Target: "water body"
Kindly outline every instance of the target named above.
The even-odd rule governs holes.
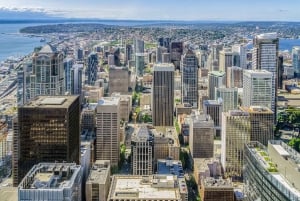
[[[30,37],[19,33],[19,30],[24,27],[30,26],[34,26],[41,25],[38,23],[33,24],[27,23],[0,23],[0,61],[3,61],[9,57],[14,56],[12,57],[17,57],[29,54],[35,49],[33,48],[43,45],[40,41],[40,37]],[[281,50],[287,50],[291,51],[293,46],[300,46],[300,39],[280,39],[279,48]],[[144,25],[154,23],[151,21],[145,21],[147,22],[139,21],[102,21],[97,23],[116,25],[130,26],[139,24]],[[248,48],[252,48],[251,44]],[[76,23],[75,21],[70,23]],[[62,23],[67,23],[66,21]],[[85,22],[80,22],[83,23]]]
[[[31,26],[33,24],[0,24],[0,61],[2,61],[8,58],[9,57],[19,57],[31,53],[34,49],[34,48],[42,45],[44,44],[40,42],[40,37],[30,37],[19,33],[20,29],[27,26]]]

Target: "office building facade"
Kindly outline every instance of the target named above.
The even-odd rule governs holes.
[[[96,160],[110,160],[112,167],[118,166],[120,149],[120,122],[119,107],[120,109],[119,97],[108,97],[100,100],[96,108]]]
[[[215,100],[215,88],[218,88],[222,86],[226,86],[226,76],[225,72],[221,71],[212,71],[208,73],[208,96],[210,100]]]
[[[272,98],[272,105],[270,108],[274,113],[275,115],[276,111],[276,104],[277,82],[277,74],[278,58],[278,54],[279,40],[276,33],[266,33],[264,34],[260,34],[254,37],[253,46],[252,67],[252,69],[259,70],[264,70],[268,71],[272,73],[272,92],[271,90]]]
[[[294,71],[294,77],[299,78],[300,78],[300,46],[295,46],[294,48],[293,46],[292,53],[292,59]]]
[[[156,64],[154,67],[154,71],[152,87],[153,92],[152,93],[152,113],[153,125],[156,126],[173,126],[173,121],[174,116],[173,112],[174,108],[174,65],[172,64]]]
[[[243,171],[244,149],[246,143],[250,142],[250,116],[248,112],[244,112],[240,110],[230,110],[230,111],[222,113],[222,124],[221,147],[221,162],[224,169],[224,172],[226,176],[242,178]]]
[[[272,85],[272,81],[273,77],[272,73],[264,70],[244,70],[243,79],[243,85],[244,91],[242,105],[247,107],[252,106],[262,106],[270,108],[272,107],[274,97],[273,96],[272,92],[274,85]]]
[[[38,52],[33,55],[32,60],[32,73],[30,76],[30,100],[37,96],[42,95],[64,95],[65,91],[65,79],[64,72],[63,53],[58,51],[51,45],[47,44]]]
[[[267,146],[265,146],[258,142],[250,142],[245,145],[245,152],[244,185],[245,201],[254,201],[259,200],[263,201],[267,200],[280,201],[290,201],[292,200],[296,201],[300,200],[300,179],[299,166],[300,154],[281,141],[270,140]]]
[[[215,96],[217,100],[220,98],[222,99],[223,105],[223,112],[226,112],[230,110],[233,110],[238,108],[238,89],[236,88],[228,88],[222,87],[220,88],[215,88]]]
[[[194,108],[198,108],[198,60],[196,56],[192,50],[188,50],[183,56],[181,62],[181,69],[182,73],[181,78],[182,79],[181,84],[182,82],[181,88],[182,86],[181,93],[181,102],[184,103],[189,103]]]
[[[80,101],[78,96],[40,96],[33,101],[29,102],[18,108],[18,116],[15,128],[14,139],[16,139],[18,144],[14,148],[14,164],[13,179],[14,185],[17,185],[30,169],[36,164],[40,162],[64,162],[62,161],[79,163],[80,131]]]
[[[92,85],[94,85],[97,79],[98,65],[98,57],[97,53],[93,52],[90,54],[89,55],[87,61],[86,76],[87,84]]]

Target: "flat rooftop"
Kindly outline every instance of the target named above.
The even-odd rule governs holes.
[[[173,64],[171,63],[159,63],[154,65],[154,69],[152,70],[157,71],[175,71],[175,68]]]
[[[241,110],[249,113],[262,113],[269,114],[273,114],[273,111],[267,107],[259,106],[252,106],[248,107],[240,107]]]
[[[34,100],[30,101],[22,106],[20,107],[27,108],[67,108],[79,97],[77,96],[39,96]]]
[[[101,98],[98,102],[98,106],[109,106],[107,105],[111,106],[114,105],[118,105],[120,100],[120,98],[118,97],[105,97]]]
[[[97,160],[90,170],[90,174],[86,182],[86,183],[90,183],[105,184],[105,183],[107,179],[110,175],[110,168],[109,161],[101,160],[102,161]]]
[[[142,176],[133,176],[119,175],[113,177],[112,183],[108,199],[139,199],[147,200],[147,199],[151,200],[155,199],[160,200],[181,200],[179,189],[174,186],[175,178],[171,175],[162,176],[159,178],[155,178],[155,176],[144,177]]]
[[[225,76],[225,72],[221,71],[213,71],[209,72],[209,74],[219,77],[221,77]]]
[[[27,174],[19,185],[19,189],[56,189],[60,188],[69,187],[73,184],[76,176],[81,173],[81,166],[74,163],[41,163],[39,164],[34,166]]]

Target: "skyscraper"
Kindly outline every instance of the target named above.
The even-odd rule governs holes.
[[[226,86],[229,88],[235,88],[233,87],[242,88],[243,86],[243,69],[241,67],[233,66],[232,67],[228,67],[227,70],[226,77],[227,81]]]
[[[152,104],[152,111],[153,125],[156,126],[173,126],[173,122],[174,98],[174,65],[172,64],[156,64],[154,67],[153,80],[152,85],[153,83]]]
[[[183,46],[183,42],[173,42],[172,41],[170,51],[171,57],[171,61],[174,65],[176,70],[180,68],[180,64],[181,56],[182,56],[184,47]]]
[[[133,50],[132,45],[128,44],[126,44],[125,55],[125,59],[124,63],[125,61],[125,67],[128,63],[128,61],[132,60],[132,56]]]
[[[226,76],[225,72],[219,71],[212,71],[208,73],[208,96],[210,100],[215,100],[215,88],[218,88],[222,86],[226,86]]]
[[[244,148],[246,143],[250,142],[250,117],[248,112],[244,112],[240,110],[230,110],[230,111],[222,113],[222,124],[221,147],[221,162],[226,176],[237,177],[241,178],[243,173]]]
[[[119,97],[107,97],[99,100],[96,110],[96,160],[110,160],[112,167],[118,166],[120,149],[120,121],[119,108],[120,106],[119,101]]]
[[[243,77],[243,86],[244,90],[243,99],[243,106],[264,106],[270,108],[272,107],[273,96],[272,91],[273,90],[272,79],[273,76],[272,73],[264,70],[244,70]]]
[[[88,56],[88,61],[86,71],[87,80],[87,84],[92,85],[94,85],[97,79],[98,65],[98,57],[97,53],[93,52]]]
[[[26,174],[32,167],[34,165],[40,162],[52,162],[59,161],[74,162],[79,163],[80,131],[80,102],[78,96],[39,96],[33,101],[29,102],[18,108],[18,116],[15,128],[14,137],[18,145],[14,151],[13,174],[14,185],[17,185]]]
[[[274,139],[273,127],[274,123],[274,117],[273,113],[269,108],[260,106],[252,106],[248,107],[240,107],[241,110],[250,114],[250,141],[257,141],[265,145],[267,145],[268,141]]]
[[[111,66],[109,72],[109,93],[110,95],[115,92],[117,92],[123,94],[128,94],[128,91],[130,80],[129,72],[127,67],[121,67]]]
[[[182,82],[181,80],[182,86],[181,92],[182,100],[181,98],[182,103],[189,103],[194,108],[198,108],[198,66],[197,59],[195,55],[192,50],[188,50],[184,55],[182,58],[181,62],[182,76],[181,75],[182,80]]]
[[[136,74],[139,76],[143,76],[144,70],[145,61],[144,60],[144,41],[142,40],[136,39],[135,42],[135,60]]]
[[[300,46],[294,46],[292,50],[292,58],[294,71],[294,75],[296,78],[300,78]]]
[[[262,34],[255,36],[253,44],[254,44],[252,62],[252,69],[261,70],[266,70],[272,73],[272,92],[271,90],[272,98],[272,102],[271,109],[274,113],[275,115],[276,111],[276,103],[277,81],[277,76],[278,56],[278,52],[279,40],[276,33],[264,33],[266,34]]]
[[[246,44],[236,44],[238,45],[233,45],[232,48],[232,52],[236,54],[238,54],[239,58],[239,65],[237,65],[243,69],[247,69],[247,59]]]
[[[82,77],[83,65],[79,64],[74,64],[71,70],[71,94],[74,95],[81,95],[82,93]]]
[[[36,96],[43,95],[63,95],[65,91],[65,82],[63,58],[63,53],[58,51],[52,46],[49,44],[47,44],[38,52],[34,54],[32,60],[33,60],[32,67],[32,73],[30,76],[30,99],[32,99]]]
[[[215,88],[215,95],[216,99],[217,99],[221,98],[223,103],[223,112],[226,112],[230,110],[237,109],[238,105],[238,89],[236,88],[229,88],[221,87],[219,88]]]
[[[223,107],[223,103],[222,99],[217,99],[219,100],[204,100],[203,103],[203,108],[204,114],[209,115],[212,119],[214,123],[214,126],[216,130],[216,136],[220,137],[221,133],[222,117]]]
[[[192,111],[194,112],[190,115],[189,134],[189,143],[191,154],[193,158],[212,158],[214,155],[214,140],[215,132],[214,123],[210,116],[211,115],[201,114],[197,111]]]
[[[131,145],[131,149],[132,157],[131,155],[132,165],[132,174],[135,175],[151,175],[153,172],[153,166],[152,168],[153,162],[153,138],[150,134],[149,129],[145,126],[141,126],[133,136],[132,134]]]
[[[232,53],[231,48],[225,48],[219,52],[219,71],[222,71],[226,73],[227,72],[227,68],[233,66],[233,51]]]
[[[282,55],[281,54],[278,58],[278,62],[277,77],[278,79],[277,80],[278,84],[277,82],[278,89],[282,89],[283,87],[283,80],[284,68],[284,64],[283,66],[284,59]]]
[[[71,70],[74,64],[74,59],[69,57],[64,59],[64,71],[65,79],[64,77],[65,81],[65,91],[70,92],[71,92]]]

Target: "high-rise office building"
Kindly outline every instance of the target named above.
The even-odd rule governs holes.
[[[153,92],[152,93],[152,113],[153,125],[156,126],[173,126],[173,119],[174,113],[173,115],[174,105],[174,65],[172,64],[156,64],[154,67],[152,87]]]
[[[65,91],[65,82],[63,58],[63,53],[58,51],[54,47],[47,43],[40,51],[35,53],[32,58],[33,61],[32,66],[32,73],[30,76],[30,99],[32,99],[36,96],[43,95],[64,95]]]
[[[132,153],[131,157],[132,165],[131,163],[132,169],[132,174],[135,175],[151,175],[153,172],[153,166],[152,168],[153,162],[153,138],[150,133],[147,127],[145,126],[141,126],[136,132],[136,133],[132,135],[131,140],[131,153]]]
[[[39,96],[34,100],[25,104],[18,108],[18,118],[14,121],[17,121],[14,127],[14,142],[16,146],[14,151],[13,174],[14,185],[17,185],[26,174],[32,167],[32,166],[41,162],[52,162],[59,161],[74,162],[79,163],[80,133],[80,101],[78,96]]]
[[[97,79],[98,65],[98,57],[97,53],[93,52],[94,53],[89,54],[88,58],[87,69],[86,67],[87,84],[92,85],[94,85]]]
[[[176,70],[177,69],[180,69],[180,65],[181,57],[183,53],[184,45],[183,47],[183,42],[172,42],[171,44],[170,51],[171,57],[171,61],[174,65]]]
[[[160,46],[158,46],[156,50],[156,63],[165,63],[163,62],[162,61],[162,56],[164,53],[168,53],[168,49],[164,47]]]
[[[284,68],[284,64],[283,66],[284,59],[282,55],[281,54],[278,58],[278,63],[277,76],[278,80],[277,78],[277,83],[278,89],[283,89],[283,80]]]
[[[135,52],[135,60],[136,74],[139,76],[143,76],[144,70],[145,61],[144,56],[144,41],[142,40],[136,39],[134,40],[135,44],[134,42]]]
[[[248,112],[244,112],[240,110],[230,110],[230,111],[222,113],[222,124],[221,147],[221,162],[226,176],[237,177],[241,178],[243,173],[244,148],[246,143],[250,142],[250,117]]]
[[[81,64],[74,64],[71,70],[71,94],[74,95],[80,95],[81,97],[82,91],[82,77],[83,65]]]
[[[82,48],[79,48],[78,47],[76,56],[77,60],[83,60],[84,56],[84,52]]]
[[[274,125],[274,117],[273,113],[269,108],[260,106],[252,106],[248,107],[240,107],[241,110],[250,114],[250,141],[258,141],[263,144],[267,146],[268,140],[274,139],[274,133],[273,129]]]
[[[181,94],[182,98],[181,99],[182,103],[189,103],[194,108],[198,108],[198,61],[196,57],[196,56],[192,50],[188,50],[184,55],[182,58],[181,63],[181,67],[182,73],[181,77],[182,81],[181,80],[182,85]]]
[[[96,160],[110,160],[112,167],[118,166],[120,149],[120,128],[119,101],[119,97],[106,97],[100,100],[99,101],[96,110]]]
[[[238,55],[239,57],[239,65],[237,65],[243,69],[247,69],[247,48],[246,44],[236,44],[238,45],[233,45],[232,48],[232,52]]]
[[[274,85],[272,85],[272,77],[273,77],[272,73],[264,70],[244,70],[243,77],[243,89],[244,87],[243,101],[242,105],[245,106],[264,106],[270,108],[272,107],[272,105],[274,98],[272,92]]]
[[[71,70],[74,64],[74,59],[69,57],[68,57],[64,59],[64,71],[65,79],[64,77],[65,81],[65,91],[70,92],[71,92]]]
[[[199,111],[194,110],[192,114],[190,115],[189,134],[189,143],[191,154],[193,158],[212,158],[214,155],[214,140],[215,132],[214,123],[210,116],[211,115],[201,114],[200,115]]]
[[[289,201],[293,200],[295,201],[300,200],[300,178],[299,165],[300,157],[299,153],[281,141],[270,140],[267,147],[258,142],[250,142],[246,144],[245,149],[244,185],[245,201],[255,201],[259,200],[264,201],[268,200],[277,201]]]
[[[80,165],[76,165],[76,163],[39,163],[30,169],[18,187],[18,200],[29,200],[33,201],[44,200],[60,200],[79,201],[83,200],[81,195],[82,175],[82,169]]]
[[[252,69],[261,70],[266,70],[272,73],[272,92],[271,90],[272,98],[272,104],[270,108],[274,113],[276,116],[276,104],[277,82],[277,74],[278,58],[278,54],[279,40],[276,33],[264,33],[266,34],[262,34],[255,36],[253,44],[254,45],[253,49],[252,64]]]
[[[212,71],[208,73],[208,96],[210,100],[215,100],[215,88],[220,88],[222,86],[226,86],[226,76],[225,72],[221,71]]]
[[[125,66],[127,66],[128,62],[128,61],[132,60],[133,49],[132,45],[128,44],[126,44],[125,55],[125,59],[124,63],[125,61]]]
[[[229,88],[235,88],[235,87],[239,88],[243,88],[243,69],[241,67],[233,66],[232,67],[228,67],[227,70],[226,77],[227,81],[226,86]]]
[[[292,57],[294,72],[294,77],[299,78],[300,78],[300,46],[294,46],[292,50]]]
[[[110,95],[115,92],[117,92],[123,94],[128,94],[129,85],[130,79],[129,72],[127,67],[121,67],[111,66],[109,72],[109,93]]]
[[[203,110],[204,114],[209,115],[211,115],[210,116],[214,122],[214,124],[216,131],[216,136],[218,136],[219,137],[221,133],[222,117],[223,107],[223,103],[221,99],[217,99],[219,100],[204,100],[203,103]]]
[[[227,72],[227,68],[233,66],[234,66],[233,63],[233,53],[231,49],[232,48],[225,48],[219,52],[219,71],[222,71],[226,73]]]
[[[223,112],[226,112],[230,110],[237,109],[238,105],[238,89],[236,88],[229,88],[221,87],[219,88],[215,88],[215,98],[218,100],[220,98],[222,99],[223,105]]]

